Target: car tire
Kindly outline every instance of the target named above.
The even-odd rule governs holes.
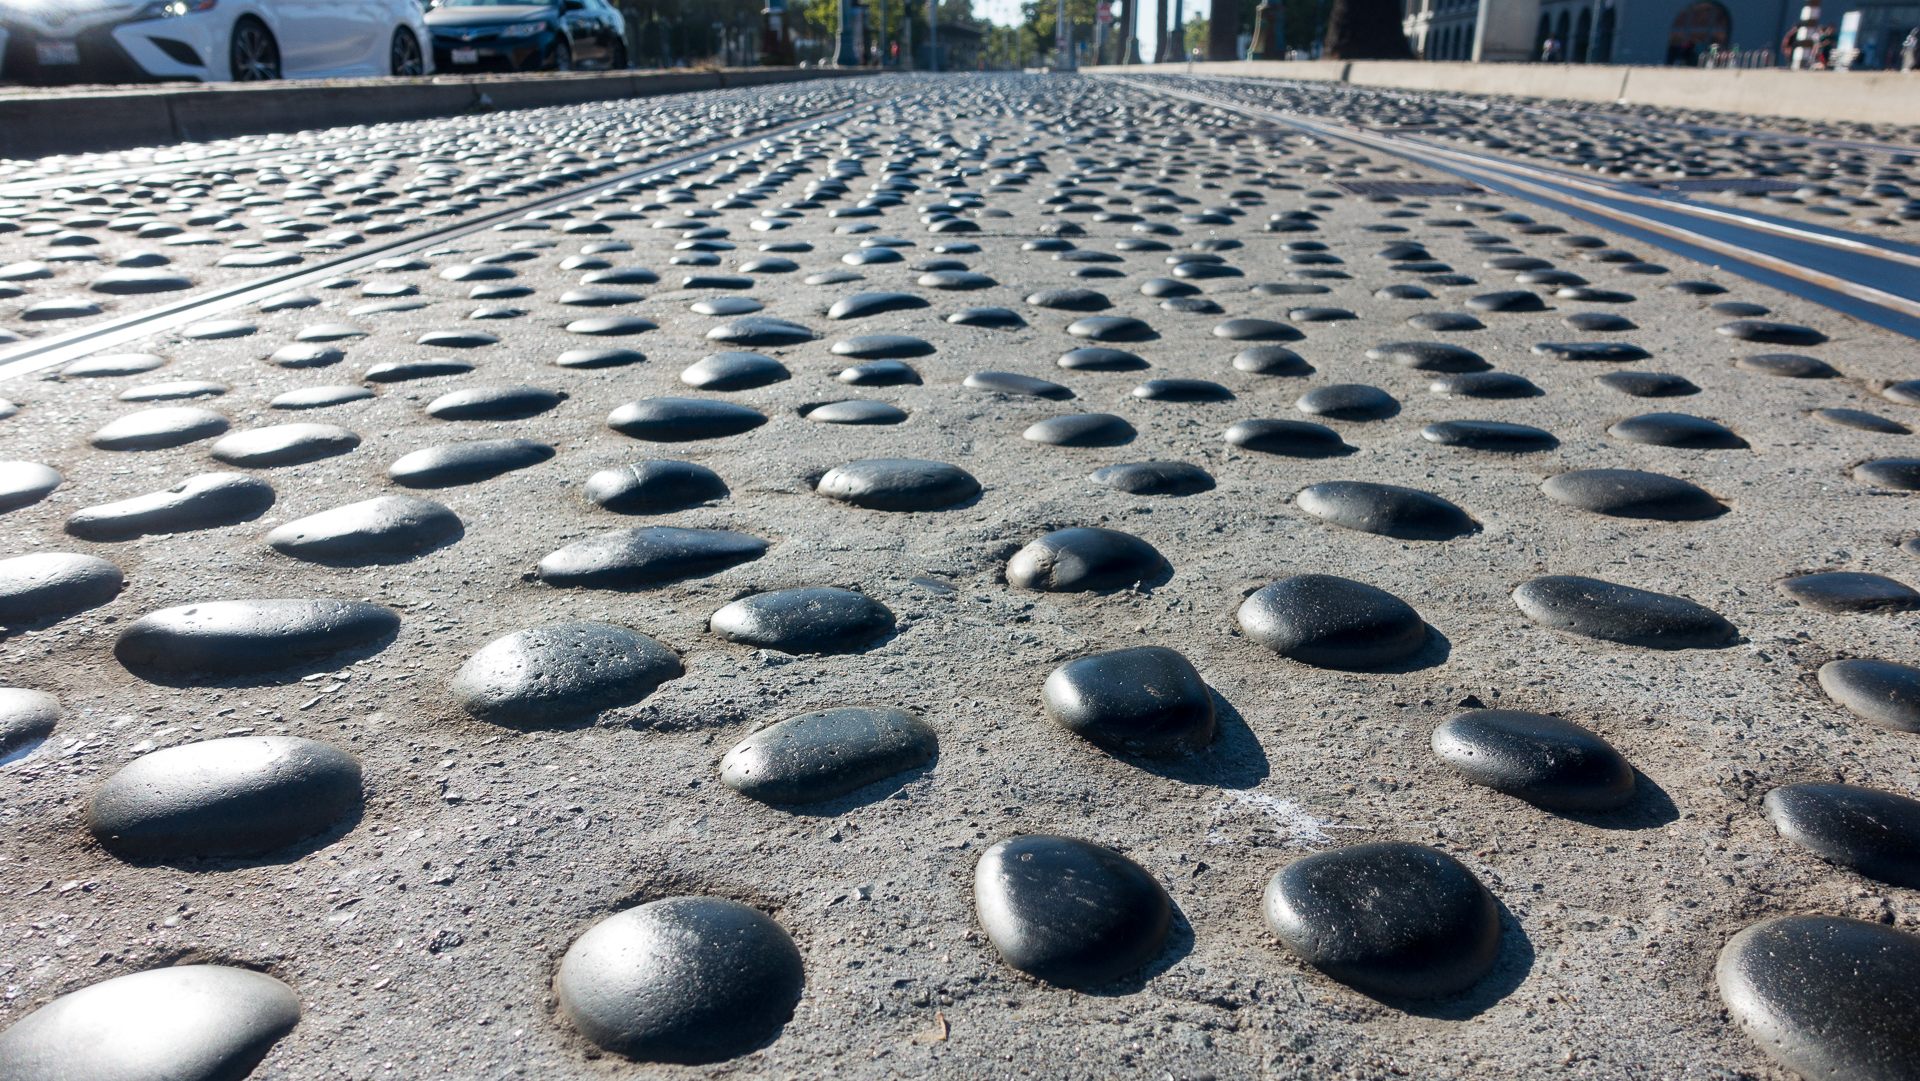
[[[229,50],[231,78],[237,82],[266,81],[281,79],[282,75],[280,52],[271,31],[259,19],[249,16],[236,21],[230,35]]]
[[[417,77],[425,74],[425,63],[419,42],[413,31],[405,26],[395,29],[390,46],[390,74],[395,77]]]
[[[624,70],[629,68],[629,62],[626,47],[623,42],[616,42],[609,67],[613,70]]]
[[[556,43],[552,65],[548,70],[559,72],[573,71],[572,54],[569,43],[563,39]]]

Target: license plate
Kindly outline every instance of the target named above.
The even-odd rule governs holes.
[[[76,42],[37,42],[37,61],[40,66],[75,65],[79,64],[79,55]]]
[[[457,49],[451,50],[451,61],[456,64],[473,64],[478,62],[479,56],[478,50],[473,48]]]

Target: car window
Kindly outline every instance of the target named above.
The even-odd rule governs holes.
[[[433,6],[437,8],[448,7],[478,7],[501,6],[523,7],[528,6],[545,6],[538,0],[434,0]]]

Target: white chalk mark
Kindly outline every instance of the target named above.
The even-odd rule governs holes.
[[[1208,836],[1209,844],[1229,844],[1235,841],[1222,830],[1223,819],[1236,810],[1253,810],[1263,814],[1289,846],[1300,847],[1333,843],[1329,830],[1356,828],[1340,826],[1312,814],[1295,801],[1249,790],[1220,789],[1227,801],[1214,805]]]

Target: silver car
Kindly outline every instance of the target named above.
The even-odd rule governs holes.
[[[0,0],[0,79],[39,84],[189,80],[205,82],[250,81],[301,77],[412,76],[430,73],[433,65],[423,11],[416,0]]]

